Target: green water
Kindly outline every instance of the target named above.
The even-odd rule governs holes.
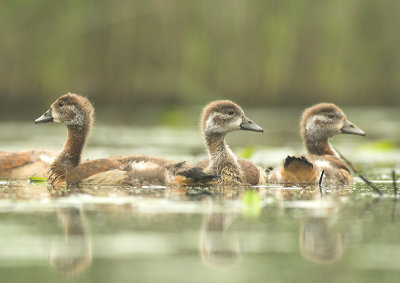
[[[0,282],[248,282],[396,282],[400,273],[400,205],[395,202],[391,176],[392,169],[400,173],[400,118],[395,109],[346,109],[349,119],[367,132],[368,137],[341,136],[334,139],[333,144],[358,166],[385,194],[380,197],[357,177],[355,185],[342,188],[303,189],[273,186],[215,189],[147,187],[143,188],[87,187],[61,194],[52,191],[45,185],[36,185],[25,182],[0,181]],[[109,124],[98,120],[85,153],[85,159],[118,154],[139,153],[195,161],[204,157],[204,148],[194,120],[192,128],[140,127],[127,124]],[[262,110],[247,111],[249,117],[264,127],[266,133],[234,133],[227,138],[236,154],[250,154],[250,159],[263,167],[276,166],[285,155],[303,151],[297,135],[299,109]],[[64,143],[65,129],[60,125],[34,125],[30,123],[0,123],[0,150],[17,150],[27,148],[59,149]],[[282,118],[278,123],[275,118],[278,113]]]

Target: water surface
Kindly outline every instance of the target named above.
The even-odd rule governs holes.
[[[392,170],[400,171],[400,153],[398,143],[400,139],[399,118],[395,109],[362,110],[348,109],[348,117],[368,134],[367,138],[340,135],[332,142],[367,175],[385,194],[381,197],[356,177],[356,185],[344,187],[308,188],[270,186],[215,189],[211,188],[117,187],[82,187],[71,191],[56,192],[44,184],[30,184],[26,181],[0,181],[0,274],[1,282],[192,282],[289,282],[293,281],[320,282],[358,282],[395,281],[400,274],[399,205],[395,202],[391,177]],[[154,127],[123,124],[107,124],[99,120],[84,154],[86,159],[118,154],[140,153],[166,157],[176,160],[198,161],[205,156],[202,142],[194,121],[193,127],[175,128],[162,126]],[[264,167],[276,166],[285,155],[303,151],[297,133],[299,109],[258,110],[248,111],[248,116],[264,127],[265,133],[234,133],[228,137],[228,142],[237,155],[249,155],[250,159]],[[31,147],[60,150],[65,138],[65,130],[62,125],[0,122],[0,150],[18,150]],[[282,118],[278,126],[274,118],[278,113]]]

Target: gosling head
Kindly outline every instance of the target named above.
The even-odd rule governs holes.
[[[303,137],[307,136],[312,138],[316,140],[322,140],[330,138],[338,134],[350,134],[362,136],[366,136],[365,132],[360,129],[355,125],[349,121],[343,111],[339,107],[334,104],[328,103],[321,103],[308,108],[304,111],[301,122],[301,133]]]
[[[42,116],[35,120],[35,124],[39,123],[56,122],[63,123],[69,127],[80,129],[89,128],[93,122],[94,107],[93,107],[87,98],[72,93],[68,93],[58,98],[51,106],[49,110],[42,115]]]
[[[220,101],[215,101],[207,105],[204,109],[202,115],[201,124],[201,128],[204,135],[216,134],[220,134],[225,135],[230,132],[240,130],[246,130],[250,131],[263,132],[263,129],[245,116],[244,112],[240,106],[229,100],[218,100]]]

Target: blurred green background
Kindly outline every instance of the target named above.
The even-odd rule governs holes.
[[[400,104],[400,54],[399,17],[400,1],[386,0],[338,0],[332,1],[298,0],[294,1],[272,0],[181,0],[51,1],[47,0],[21,1],[1,0],[0,5],[0,117],[4,120],[31,118],[44,112],[55,98],[68,91],[88,96],[94,103],[99,114],[127,115],[149,109],[178,109],[203,105],[212,99],[229,98],[247,107],[305,106],[322,101],[329,101],[348,106],[391,106]],[[174,111],[168,111],[164,118],[175,120]],[[143,115],[151,115],[151,110]]]

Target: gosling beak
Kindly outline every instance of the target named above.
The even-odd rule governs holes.
[[[258,132],[263,132],[263,129],[252,121],[245,116],[243,115],[242,119],[242,123],[240,125],[240,129],[242,130],[246,130]]]
[[[346,134],[350,134],[362,136],[366,136],[366,133],[360,129],[348,120],[345,120],[343,127],[341,129],[341,133]]]
[[[54,117],[53,119],[51,108],[49,110],[44,113],[44,114],[34,121],[35,124],[42,123],[52,122],[54,121]]]

